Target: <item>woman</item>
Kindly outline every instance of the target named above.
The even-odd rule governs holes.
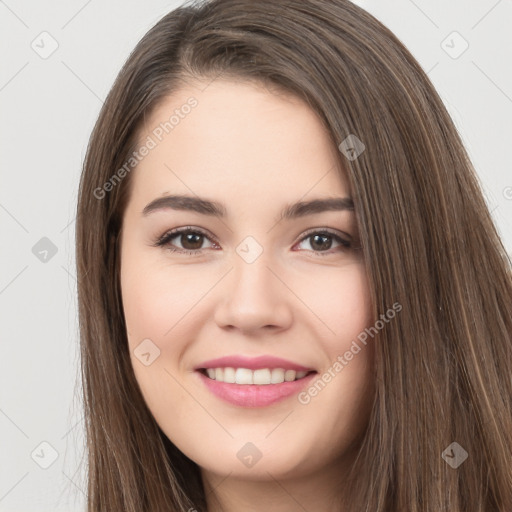
[[[487,209],[472,166],[447,111],[422,69],[392,33],[362,9],[344,0],[269,1],[215,0],[179,8],[164,17],[139,43],[121,71],[103,107],[90,141],[81,181],[77,217],[77,255],[83,379],[89,461],[88,510],[157,511],[308,510],[329,511],[512,511],[512,380],[512,293],[509,261]]]

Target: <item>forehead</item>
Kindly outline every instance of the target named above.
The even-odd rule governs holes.
[[[216,80],[210,83],[200,83],[183,87],[161,101],[147,118],[140,130],[138,147],[151,147],[140,160],[134,173],[133,193],[146,199],[175,191],[235,199],[239,197],[247,201],[296,200],[311,193],[316,196],[350,195],[345,177],[342,173],[339,155],[318,115],[304,102],[295,96],[272,92],[260,85],[222,80]]]

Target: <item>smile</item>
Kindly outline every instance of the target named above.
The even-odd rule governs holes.
[[[282,368],[266,368],[254,370],[243,368],[223,367],[203,369],[204,374],[210,379],[226,383],[234,383],[242,385],[263,385],[280,384],[284,382],[290,382],[304,378],[310,372],[306,371],[286,370]]]
[[[265,407],[299,394],[311,381],[317,373],[316,371],[301,371],[266,368],[253,371],[245,368],[218,368],[200,369],[195,372],[210,393],[223,401],[235,406],[248,408]],[[228,380],[235,380],[235,382],[226,382],[226,372]],[[208,376],[208,370],[212,376]],[[212,377],[215,371],[215,378]]]

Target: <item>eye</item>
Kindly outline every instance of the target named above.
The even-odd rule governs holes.
[[[308,250],[312,251],[314,255],[324,256],[334,253],[328,250],[332,248],[333,243],[333,239],[338,243],[342,251],[350,249],[352,245],[350,241],[343,238],[338,234],[328,229],[322,229],[324,230],[311,231],[305,236],[301,240],[300,244],[307,242],[310,247]]]
[[[165,233],[163,236],[158,239],[155,245],[160,247],[164,247],[172,252],[186,253],[190,255],[196,255],[200,254],[204,251],[201,247],[205,239],[210,241],[211,236],[199,229],[191,226],[189,226],[182,228],[178,228]],[[176,238],[181,245],[181,247],[176,247],[171,243]]]
[[[164,247],[172,252],[174,252],[191,255],[199,255],[203,253],[205,248],[202,247],[205,240],[213,241],[210,247],[220,248],[218,243],[212,236],[200,229],[188,225],[187,227],[179,228],[166,232],[156,241],[154,245],[160,247]],[[349,250],[352,246],[351,242],[338,234],[326,228],[319,230],[311,230],[304,236],[296,246],[307,242],[310,248],[306,250],[316,255],[323,256],[333,254],[332,248],[333,242],[338,244],[342,251]],[[174,239],[181,245],[176,248]]]

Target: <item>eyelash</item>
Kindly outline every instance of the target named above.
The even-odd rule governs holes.
[[[206,249],[189,250],[185,249],[175,248],[170,245],[170,241],[179,235],[186,234],[199,234],[218,244],[218,241],[213,237],[201,229],[190,226],[179,228],[166,232],[153,244],[158,247],[164,247],[171,252],[176,253],[193,256],[200,256]],[[300,243],[316,234],[323,235],[329,235],[341,244],[342,252],[353,248],[350,242],[340,237],[339,235],[328,228],[317,229],[306,231],[298,243]],[[324,251],[319,251],[309,250],[316,256],[324,257],[333,254],[332,252]]]

